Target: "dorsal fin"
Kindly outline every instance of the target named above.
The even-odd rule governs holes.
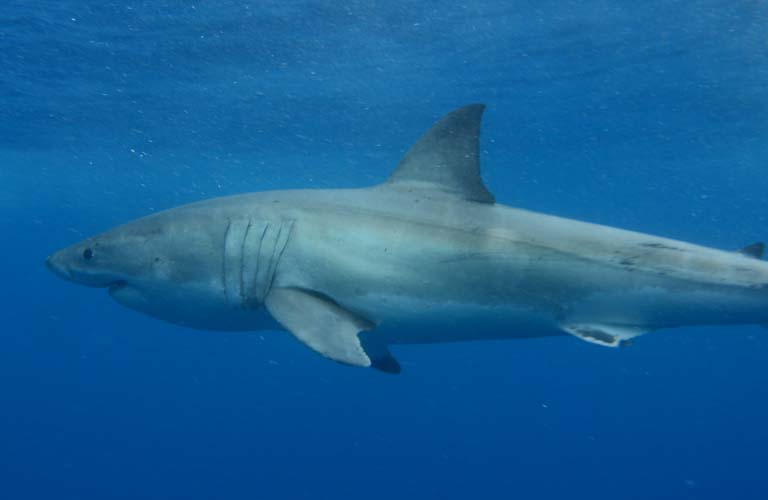
[[[756,242],[745,247],[738,251],[744,255],[759,259],[763,257],[765,249],[765,244],[762,242]]]
[[[387,181],[388,185],[413,189],[434,190],[467,200],[485,203],[494,203],[494,197],[485,187],[480,176],[479,155],[479,136],[481,119],[485,106],[481,104],[472,104],[453,111],[434,124],[410,149]]]

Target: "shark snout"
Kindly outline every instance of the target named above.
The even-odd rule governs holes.
[[[61,257],[60,253],[55,253],[47,258],[45,262],[46,267],[53,273],[61,278],[71,281],[72,279],[72,275],[71,271]]]
[[[78,244],[59,250],[47,258],[45,262],[47,268],[57,276],[71,282],[90,287],[108,287],[124,279],[118,276],[108,268],[96,262],[94,251],[87,245]]]

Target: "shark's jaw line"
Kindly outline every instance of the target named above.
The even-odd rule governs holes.
[[[765,246],[757,242],[738,251],[722,251],[668,239],[500,206],[480,178],[479,132],[484,106],[475,103],[453,111],[437,122],[414,144],[385,183],[366,189],[272,191],[213,199],[153,214],[57,252],[47,263],[54,273],[74,283],[104,287],[117,302],[155,317],[194,328],[225,330],[286,329],[309,348],[335,361],[394,373],[401,370],[388,345],[558,335],[570,335],[596,345],[616,347],[650,331],[693,324],[768,324],[768,264],[761,259]]]
[[[109,295],[110,294],[111,295],[128,286],[128,285],[127,281],[123,280],[119,280],[107,285]]]

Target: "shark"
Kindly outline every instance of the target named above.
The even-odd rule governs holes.
[[[762,260],[764,243],[755,243],[738,250],[721,250],[656,236],[523,210],[497,203],[480,176],[479,147],[483,104],[471,104],[448,113],[418,139],[383,184],[357,189],[307,189],[258,192],[210,199],[162,211],[127,223],[55,252],[45,262],[56,275],[80,285],[104,288],[117,303],[156,318],[192,328],[225,331],[284,330],[321,355],[344,364],[399,374],[401,367],[389,347],[400,345],[568,335],[600,346],[617,347],[650,332],[697,325],[768,324],[768,262]]]

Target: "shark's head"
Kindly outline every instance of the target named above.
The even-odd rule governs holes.
[[[194,204],[162,212],[130,222],[60,250],[49,257],[45,264],[57,275],[77,284],[108,289],[109,295],[120,304],[157,318],[195,328],[223,330],[253,330],[275,327],[273,322],[264,323],[261,313],[264,296],[272,277],[263,270],[275,268],[272,257],[278,253],[272,250],[280,240],[277,235],[287,238],[288,230],[281,231],[280,226],[240,217],[241,206],[225,199],[220,203]]]
[[[158,235],[142,234],[120,228],[85,239],[80,242],[57,251],[46,260],[47,267],[58,276],[74,283],[91,287],[108,288],[112,291],[127,286],[129,282],[136,283],[146,281],[150,274],[155,274],[155,264],[163,259],[160,255],[151,257],[147,247]]]
[[[47,259],[46,264],[57,275],[71,282],[92,287],[108,288],[111,295],[119,301],[131,294],[159,291],[166,287],[178,287],[199,279],[205,279],[205,268],[199,268],[199,276],[190,275],[191,266],[189,260],[194,257],[204,234],[185,223],[184,217],[174,217],[169,213],[162,213],[136,220],[57,251]]]
[[[194,327],[231,329],[231,324],[214,324],[221,309],[227,307],[225,295],[220,286],[222,276],[221,239],[227,225],[209,221],[197,213],[176,209],[136,220],[57,251],[47,259],[46,265],[57,275],[69,281],[91,287],[107,288],[111,297],[123,305],[161,319]]]

